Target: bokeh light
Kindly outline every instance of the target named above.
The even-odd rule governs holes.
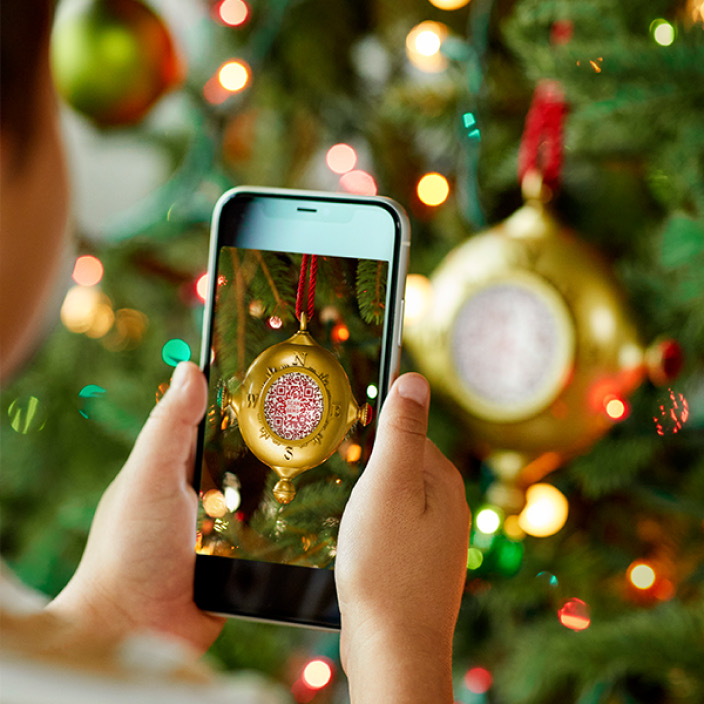
[[[406,53],[411,64],[422,71],[432,73],[444,70],[447,66],[447,61],[441,52],[442,43],[449,34],[447,26],[441,23],[432,21],[424,21],[414,27],[406,37]]]
[[[676,392],[670,388],[668,390],[669,397],[660,401],[658,406],[658,410],[653,417],[656,427],[657,434],[662,436],[668,433],[677,434],[682,428],[689,418],[689,405],[687,400],[682,393]]]
[[[109,331],[114,321],[114,315],[111,302],[101,291],[93,286],[83,286],[77,285],[70,288],[65,297],[60,312],[61,321],[68,330],[75,333],[82,333],[94,338],[102,337]]]
[[[241,59],[227,61],[222,65],[218,72],[218,79],[220,84],[223,88],[231,93],[239,92],[246,87],[249,82],[251,73],[248,65]]]
[[[482,565],[484,558],[483,552],[479,549],[475,547],[471,547],[468,549],[467,564],[467,569],[472,570],[476,570]]]
[[[645,561],[635,561],[628,567],[627,574],[628,579],[633,586],[640,590],[646,590],[651,588],[655,583],[657,575],[653,567]]]
[[[223,493],[225,504],[229,512],[235,512],[239,508],[241,501],[241,495],[238,489],[234,486],[226,486]]]
[[[338,174],[343,174],[353,170],[357,162],[357,154],[353,147],[348,144],[340,143],[330,147],[326,154],[326,163],[330,170]]]
[[[13,400],[10,404],[7,411],[10,423],[10,427],[18,434],[28,434],[42,430],[46,423],[48,416],[45,407],[35,395],[29,395],[29,396]]]
[[[565,524],[568,514],[568,502],[564,495],[554,486],[544,483],[538,483],[529,487],[526,492],[526,504],[518,519],[521,529],[526,533],[535,537],[546,537],[557,533]]]
[[[83,403],[82,407],[79,411],[80,415],[87,419],[92,416],[95,402],[99,399],[103,398],[106,394],[106,389],[98,385],[92,384],[87,384],[79,392],[79,398],[83,399]]]
[[[225,497],[222,492],[216,489],[212,489],[203,494],[202,501],[203,508],[207,515],[213,518],[222,518],[228,513],[228,509]]]
[[[360,445],[356,443],[351,443],[347,448],[345,454],[345,458],[347,462],[353,464],[357,462],[361,459],[362,449]]]
[[[331,333],[331,337],[332,341],[336,344],[347,341],[350,337],[350,333],[349,329],[345,323],[340,322],[333,326]]]
[[[366,390],[367,397],[372,400],[377,398],[378,394],[378,388],[373,384],[369,384]]]
[[[378,191],[376,183],[372,175],[365,171],[361,170],[352,170],[342,175],[339,182],[340,186],[344,191],[360,195],[376,195]]]
[[[670,46],[674,41],[676,37],[676,31],[674,26],[665,19],[655,19],[650,26],[650,31],[655,42],[661,46]]]
[[[558,611],[558,617],[562,625],[572,630],[579,631],[588,628],[591,622],[588,605],[583,601],[577,598],[572,598],[565,602],[563,606]]]
[[[497,511],[492,508],[484,508],[477,513],[474,522],[476,529],[486,534],[494,534],[498,529],[501,523],[501,517]]]
[[[169,365],[175,367],[181,362],[190,360],[191,356],[191,351],[189,346],[183,339],[175,338],[166,342],[162,349],[162,358],[164,362]]]
[[[196,293],[199,298],[204,304],[207,298],[209,286],[209,277],[207,273],[204,273],[197,279],[195,289],[196,287]]]
[[[217,7],[217,16],[226,25],[235,27],[240,26],[245,23],[249,16],[249,8],[243,0],[222,0]]]
[[[103,276],[104,268],[101,262],[97,257],[90,255],[84,255],[77,258],[74,267],[72,277],[76,284],[87,287],[93,286],[99,283]]]
[[[611,396],[604,399],[604,411],[608,417],[615,421],[620,421],[625,419],[629,414],[628,404],[622,398]]]
[[[432,294],[432,285],[428,277],[418,274],[409,274],[406,279],[405,296],[404,321],[404,325],[411,325],[416,323],[423,318],[430,305]]]
[[[480,667],[473,667],[467,671],[464,678],[464,682],[467,688],[474,694],[484,694],[489,690],[492,684],[493,680],[491,673],[486,668]]]
[[[270,316],[267,322],[270,328],[276,330],[280,329],[283,325],[283,322],[281,318],[277,316]]]
[[[422,203],[432,207],[440,205],[447,199],[450,190],[448,181],[444,176],[438,173],[433,172],[424,175],[419,181],[417,185],[417,194]]]
[[[319,658],[315,658],[307,663],[302,673],[302,679],[307,686],[312,689],[320,689],[328,685],[332,679],[333,675],[333,668],[331,664],[327,659]]]

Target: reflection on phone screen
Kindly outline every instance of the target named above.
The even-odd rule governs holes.
[[[386,308],[388,262],[328,256],[318,256],[313,280],[303,255],[227,247],[219,251],[213,318],[209,397],[203,453],[196,551],[203,554],[320,568],[333,566],[340,518],[354,483],[371,452],[377,396],[379,392],[382,338]],[[305,314],[298,315],[304,278],[306,298]]]

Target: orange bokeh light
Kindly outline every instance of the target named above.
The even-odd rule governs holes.
[[[311,689],[320,689],[329,684],[333,676],[333,669],[331,664],[326,659],[316,658],[309,662],[305,667],[302,674],[302,678],[305,684]]]
[[[620,421],[626,418],[630,412],[626,402],[620,398],[611,395],[604,400],[604,409],[609,418],[616,421]]]
[[[97,257],[90,255],[84,255],[77,258],[72,275],[73,280],[79,285],[84,286],[93,286],[100,282],[103,276],[104,270],[102,263]]]
[[[235,93],[240,91],[246,87],[250,80],[251,72],[249,67],[242,59],[233,59],[223,64],[218,72],[218,80],[221,86],[230,93]]]
[[[208,292],[209,284],[209,277],[207,273],[203,273],[198,279],[196,283],[196,293],[202,302],[206,301]]]
[[[329,148],[326,154],[326,163],[330,170],[338,174],[343,174],[353,170],[357,162],[357,154],[353,147],[344,143],[340,143]]]

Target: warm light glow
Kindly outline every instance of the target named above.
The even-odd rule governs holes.
[[[357,154],[353,147],[344,143],[340,143],[330,147],[326,154],[326,163],[330,170],[338,174],[343,174],[353,170],[357,162]]]
[[[529,487],[526,493],[526,504],[518,519],[520,528],[526,533],[535,537],[546,537],[557,533],[565,524],[568,514],[568,502],[564,495],[552,485],[544,483],[538,483]]]
[[[358,462],[361,458],[362,453],[362,449],[359,444],[353,443],[347,449],[345,456],[346,461],[349,463],[354,463]]]
[[[248,84],[250,77],[250,70],[246,63],[241,60],[232,60],[223,64],[218,73],[218,79],[222,87],[228,91],[233,93],[241,90]]]
[[[222,0],[217,9],[218,16],[223,23],[230,26],[240,26],[246,21],[249,15],[249,9],[246,3],[242,0]]]
[[[417,194],[419,198],[425,205],[432,206],[437,206],[445,202],[449,194],[450,189],[447,179],[439,173],[427,173],[419,181],[417,185]]]
[[[241,502],[241,497],[240,493],[238,489],[232,486],[227,486],[224,490],[224,501],[228,511],[232,512],[236,511],[239,507]]]
[[[207,273],[205,273],[199,277],[196,283],[196,293],[199,298],[204,302],[206,301],[209,287],[209,277]]]
[[[503,531],[507,537],[513,540],[522,540],[525,536],[525,532],[520,528],[519,519],[517,515],[510,515],[504,520]]]
[[[205,493],[202,499],[203,509],[211,518],[222,518],[227,514],[228,510],[225,497],[222,492],[216,489],[212,489]]]
[[[479,511],[475,518],[475,525],[478,530],[486,534],[494,534],[498,529],[501,522],[501,518],[497,512],[497,511],[491,508],[486,508]]]
[[[558,617],[562,625],[572,630],[579,631],[588,628],[590,624],[589,607],[585,602],[576,598],[574,598],[567,601],[558,611]]]
[[[489,690],[492,684],[493,680],[491,673],[487,669],[480,667],[472,667],[465,675],[464,680],[465,684],[470,691],[475,694],[484,694]]]
[[[429,279],[425,276],[418,274],[408,274],[406,282],[405,294],[404,325],[411,325],[416,323],[423,318],[430,305],[432,294],[432,285]]]
[[[90,255],[85,255],[77,258],[72,275],[73,279],[78,285],[88,287],[96,285],[101,281],[104,271],[103,265],[99,259]]]
[[[320,689],[329,684],[333,676],[333,669],[331,665],[328,661],[321,658],[316,658],[308,663],[305,667],[302,674],[302,679],[309,688],[314,689]]]
[[[409,61],[417,68],[423,71],[432,73],[444,70],[447,65],[447,61],[441,52],[442,43],[449,34],[447,26],[441,23],[432,21],[425,21],[414,27],[406,37],[406,51]]]
[[[372,175],[365,171],[361,170],[353,170],[342,175],[339,182],[342,189],[348,192],[360,195],[376,195],[378,191],[376,183]]]
[[[607,397],[604,402],[604,409],[606,413],[612,420],[619,421],[625,419],[628,415],[629,410],[626,402],[619,398],[615,397]]]
[[[268,319],[268,323],[271,328],[277,330],[281,328],[283,324],[283,322],[281,318],[277,316],[272,316]]]
[[[674,42],[676,35],[675,27],[664,19],[657,19],[651,23],[650,28],[655,42],[662,46],[669,46]]]
[[[649,589],[655,584],[656,576],[657,576],[655,571],[648,563],[638,561],[631,564],[631,565],[628,569],[627,576],[632,585],[638,589],[643,590]]]
[[[343,323],[339,323],[332,327],[331,335],[332,341],[336,343],[344,342],[348,340],[350,336],[349,328]]]
[[[102,337],[109,331],[114,321],[114,313],[109,299],[96,288],[76,285],[69,289],[64,299],[60,312],[61,321],[68,330],[75,333],[83,333],[94,338]]]
[[[369,384],[366,390],[367,397],[370,399],[374,399],[377,398],[378,394],[378,388],[373,384]]]
[[[467,5],[470,0],[429,0],[431,4],[440,9],[445,10],[453,10],[461,8]]]

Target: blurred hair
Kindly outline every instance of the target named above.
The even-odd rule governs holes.
[[[36,89],[42,63],[48,60],[48,45],[55,0],[0,0],[0,127],[5,135],[11,137],[15,147],[20,153],[31,137],[35,122],[33,118],[35,109]]]

